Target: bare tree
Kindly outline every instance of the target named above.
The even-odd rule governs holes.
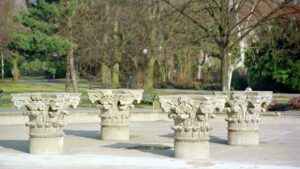
[[[218,47],[218,56],[220,59],[222,64],[221,74],[222,90],[225,91],[230,90],[232,72],[235,64],[234,51],[239,48],[239,44],[242,51],[245,44],[243,40],[257,28],[268,21],[280,16],[290,14],[283,11],[283,9],[287,7],[291,7],[293,0],[220,0],[206,0],[202,1],[186,0],[182,6],[175,5],[174,0],[165,0],[163,1],[187,18],[192,22],[208,36],[211,38]],[[293,13],[297,12],[295,9]],[[196,16],[202,16],[200,18]]]
[[[19,56],[17,53],[11,52],[8,50],[7,46],[9,42],[10,42],[12,38],[12,34],[13,30],[19,29],[19,28],[17,24],[13,22],[13,16],[16,15],[19,10],[24,8],[25,6],[25,2],[21,0],[20,1],[2,0],[0,2],[0,13],[1,11],[0,20],[0,33],[1,31],[0,38],[0,45],[1,65],[1,77],[3,80],[4,76],[4,61],[6,60],[12,63],[12,70],[13,80],[16,81],[19,79],[20,74],[17,63],[18,65]]]

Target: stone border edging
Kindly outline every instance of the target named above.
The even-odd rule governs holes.
[[[157,108],[136,108],[132,110],[131,119],[131,121],[172,121],[168,118],[167,113],[164,113],[161,109]],[[99,113],[99,111],[95,108],[84,108],[80,107],[80,108],[70,111],[70,115],[66,117],[67,124],[68,123],[85,123],[100,122]],[[19,109],[11,108],[0,108],[0,125],[15,124],[23,124],[28,120],[26,115],[22,114],[25,110],[26,109],[17,110]],[[273,112],[264,112],[260,114],[263,116],[291,116],[300,117],[300,111],[285,111],[283,112],[275,111]],[[217,115],[225,115],[225,113],[214,113]]]

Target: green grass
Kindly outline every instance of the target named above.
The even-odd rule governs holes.
[[[0,107],[14,107],[11,101],[11,94],[14,93],[37,92],[64,92],[64,88],[63,86],[59,86],[39,85],[27,84],[20,82],[14,82],[10,80],[0,80],[0,88],[4,91],[4,95],[0,98]],[[82,92],[81,101],[81,102],[79,106],[84,107],[91,107],[94,105],[89,102],[88,97],[85,91],[89,89],[81,88],[80,89],[81,94]]]
[[[273,96],[273,101],[278,101],[280,103],[284,103],[282,104],[287,103],[288,103],[289,100],[293,98],[293,96]]]
[[[28,84],[21,82],[23,81],[18,82],[14,82],[11,80],[0,80],[0,88],[4,91],[4,95],[0,98],[0,107],[14,107],[14,106],[11,101],[11,94],[15,93],[36,92],[64,92],[64,86],[56,86],[44,85]],[[80,102],[79,107],[95,107],[95,104],[93,104],[89,101],[88,96],[86,92],[86,90],[90,90],[87,88],[79,88],[80,92],[82,93]],[[136,104],[135,107],[140,108],[153,108],[152,104]],[[40,79],[36,78],[32,81]],[[26,78],[27,81],[31,78]],[[158,106],[153,106],[156,107]]]
[[[13,82],[13,81],[9,79],[10,80],[0,80],[0,88],[4,91],[4,95],[0,98],[0,107],[14,107],[11,101],[11,96],[10,94],[14,93],[35,92],[64,92],[64,86],[57,86],[41,85],[27,84],[21,81],[19,82]],[[90,89],[86,88],[81,88],[79,89],[82,94],[80,103],[79,107],[95,107],[95,105],[91,103],[88,99],[87,93],[85,91]],[[143,103],[139,104],[136,104],[135,107],[140,108],[159,108],[160,106],[156,99],[154,103],[155,104],[147,104]],[[278,96],[274,95],[273,99],[275,102],[275,100],[281,103],[288,103],[288,101],[294,96]],[[149,98],[147,99],[145,96],[147,96],[151,97],[151,95],[156,94],[162,95],[171,94],[169,93],[157,90],[155,90],[148,92],[144,92],[144,97],[145,100],[150,100]],[[22,80],[45,81],[47,80],[40,77],[30,78],[31,77],[26,77]],[[63,82],[63,80],[60,81]]]

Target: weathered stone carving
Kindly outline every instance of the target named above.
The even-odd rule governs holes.
[[[227,93],[229,96],[227,101],[224,110],[227,114],[228,117],[225,119],[228,123],[228,143],[232,145],[259,145],[259,131],[260,113],[265,111],[266,105],[270,103],[272,99],[272,92],[254,92],[248,90],[243,92],[231,92]]]
[[[209,121],[210,119],[215,117],[214,112],[223,108],[221,101],[222,96],[215,100],[208,96],[197,96],[193,95],[189,96],[180,96],[177,95],[173,96],[160,96],[159,99],[163,111],[168,112],[168,117],[174,120],[174,126],[172,126],[172,130],[175,132],[174,136],[175,158],[194,159],[205,159],[209,158],[209,131],[212,130]],[[225,102],[225,97],[223,97],[223,105]]]
[[[80,93],[23,93],[19,94],[12,94],[12,101],[18,109],[24,107],[28,110],[24,113],[29,116],[29,122],[25,123],[30,129],[30,144],[29,153],[61,153],[63,150],[63,128],[65,125],[64,116],[68,114],[66,109],[70,107],[76,108],[79,103],[80,99]]]
[[[129,140],[129,120],[130,116],[129,111],[134,107],[133,102],[137,100],[138,104],[141,100],[143,95],[143,90],[139,90],[117,89],[104,89],[100,90],[91,90],[87,91],[88,93],[89,99],[92,103],[96,103],[101,112],[100,116],[101,120],[101,139],[106,140]]]

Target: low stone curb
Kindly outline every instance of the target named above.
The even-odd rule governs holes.
[[[100,122],[99,114],[99,110],[95,108],[78,108],[76,109],[70,110],[70,115],[66,116],[66,122],[69,123],[85,123]],[[130,121],[172,121],[168,118],[167,113],[164,113],[161,109],[157,108],[136,108],[132,110],[131,117]],[[0,125],[15,124],[24,124],[28,121],[28,117],[22,113],[26,111],[27,110],[23,109],[19,110],[14,108],[0,108]],[[289,116],[300,117],[300,111],[283,111],[281,112],[277,111],[275,112],[264,112],[260,114],[263,116]],[[223,113],[216,113],[216,115],[226,115]]]

